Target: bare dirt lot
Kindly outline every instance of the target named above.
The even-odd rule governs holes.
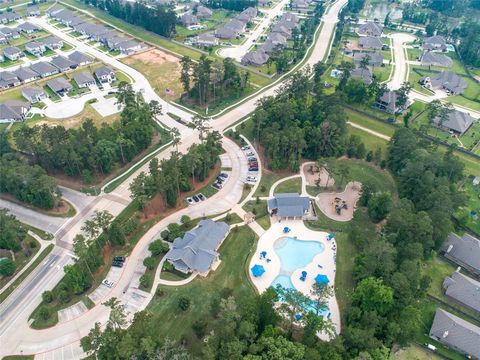
[[[349,182],[346,186],[345,191],[341,193],[321,193],[317,195],[316,202],[319,208],[325,215],[334,220],[339,221],[348,221],[352,219],[356,207],[356,203],[360,197],[361,183],[357,182]],[[345,202],[348,208],[341,210],[340,214],[336,213],[335,204],[339,204]]]
[[[317,182],[320,178],[319,187],[331,187],[335,184],[335,180],[329,176],[328,172],[322,167],[318,173],[314,162],[308,162],[303,164],[302,168],[305,178],[306,182],[308,186],[317,186]]]
[[[181,67],[179,58],[158,49],[152,49],[147,51],[130,56],[123,59],[121,61],[137,70],[147,77],[147,78],[152,85],[159,96],[166,100],[173,100],[179,98],[182,92],[182,86],[180,80],[180,75]]]

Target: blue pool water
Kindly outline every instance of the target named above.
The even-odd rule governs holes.
[[[287,275],[278,275],[274,280],[270,286],[275,288],[279,283],[282,287],[287,289],[294,288],[294,286],[291,280],[291,277]]]
[[[313,258],[318,254],[324,251],[324,246],[322,243],[315,241],[307,241],[299,240],[289,237],[284,237],[277,240],[274,245],[275,252],[276,252],[280,259],[282,270],[286,272],[292,272],[307,265],[312,262]]]

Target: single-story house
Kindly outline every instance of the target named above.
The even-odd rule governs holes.
[[[0,123],[23,121],[28,114],[31,107],[30,103],[16,100],[6,100],[0,104]]]
[[[115,33],[110,33],[106,36],[102,37],[101,42],[105,44],[110,50],[117,50],[117,45],[127,40],[126,38],[120,36]]]
[[[404,110],[403,108],[399,108],[396,103],[397,101],[397,93],[394,91],[386,91],[382,96],[377,99],[374,105],[374,107],[382,111],[392,114],[398,113]]]
[[[200,34],[194,38],[194,42],[197,46],[201,47],[210,48],[214,46],[218,45],[218,38],[217,38],[212,34],[202,33],[204,34]]]
[[[449,57],[445,55],[429,51],[424,51],[420,59],[422,65],[427,66],[453,67],[452,66],[453,64],[453,60]]]
[[[55,5],[47,10],[46,13],[48,17],[52,17],[53,18],[60,13],[64,11],[67,11],[63,7]]]
[[[114,71],[110,68],[106,66],[104,66],[97,68],[94,72],[94,74],[97,79],[100,83],[111,83],[115,81],[116,80],[116,76]]]
[[[377,23],[373,22],[367,22],[365,23],[360,25],[357,30],[357,33],[362,36],[373,36],[377,37],[381,36],[383,29],[383,27]]]
[[[165,256],[166,260],[170,263],[179,271],[186,273],[197,272],[204,276],[218,263],[219,259],[218,249],[227,235],[230,227],[224,222],[214,222],[212,219],[200,220],[199,226],[194,229],[185,233],[183,237],[174,240],[170,250]]]
[[[12,46],[10,46],[3,49],[3,55],[7,58],[12,61],[15,61],[19,59],[24,56],[24,54],[18,47]]]
[[[445,291],[445,295],[450,298],[480,315],[480,282],[460,273],[459,271],[455,271],[451,277],[445,277],[443,284],[443,288]]]
[[[91,57],[78,51],[75,51],[68,55],[68,60],[74,64],[74,66],[83,66],[88,64],[93,63],[94,59]]]
[[[285,22],[291,22],[297,24],[299,23],[299,18],[296,14],[285,12],[287,13],[283,13],[283,14],[280,21]]]
[[[480,359],[480,328],[467,321],[460,318],[440,308],[439,307],[436,311],[432,326],[430,330],[429,336],[433,339],[457,351],[469,356],[474,359]]]
[[[202,5],[197,5],[195,12],[196,11],[195,16],[196,14],[197,18],[210,18],[213,14],[212,10]]]
[[[218,28],[215,31],[215,36],[222,39],[232,39],[237,37],[238,33],[237,31],[233,29],[228,27],[223,26]]]
[[[256,18],[258,11],[256,7],[249,7],[245,9],[240,13],[243,14],[244,14],[250,17],[250,19]]]
[[[33,55],[37,56],[41,56],[46,50],[46,48],[44,44],[40,42],[33,41],[28,43],[25,46],[25,51]]]
[[[92,86],[96,84],[95,80],[92,74],[88,72],[84,71],[86,72],[81,72],[74,74],[73,78],[74,80],[77,84],[79,88],[83,88]]]
[[[30,69],[37,73],[42,78],[43,78],[56,74],[60,72],[58,68],[54,66],[47,62],[41,61],[43,62],[38,62],[31,65]]]
[[[61,49],[63,46],[64,45],[63,40],[55,36],[49,36],[49,37],[42,39],[42,41],[46,48],[53,50]]]
[[[237,34],[241,33],[241,32],[245,31],[246,24],[243,22],[234,18],[234,19],[231,20],[224,25],[226,27],[231,28],[237,32]]]
[[[67,71],[76,67],[76,64],[64,56],[59,55],[54,57],[53,57],[50,62],[52,64],[62,72],[63,72]]]
[[[429,89],[436,90],[442,89],[453,95],[462,94],[467,87],[467,83],[462,77],[451,71],[443,71],[431,76],[424,77],[419,81],[422,85]]]
[[[39,27],[29,22],[25,22],[21,24],[16,28],[23,32],[27,34],[31,34],[37,32],[41,30]]]
[[[290,39],[292,36],[292,32],[291,28],[290,28],[284,24],[280,23],[278,23],[274,25],[271,30],[271,34],[276,33],[278,33],[285,37],[285,38]]]
[[[13,72],[21,82],[26,83],[39,79],[41,77],[36,72],[32,70],[28,67],[19,67],[18,69]]]
[[[424,38],[423,43],[423,49],[426,50],[446,51],[447,49],[447,44],[446,40],[443,36],[437,35],[433,36]]]
[[[365,58],[369,58],[369,65],[378,67],[383,65],[383,55],[377,52],[355,52],[352,57],[355,62],[359,63]]]
[[[308,214],[310,206],[310,199],[307,197],[303,197],[296,193],[279,193],[274,195],[274,198],[268,200],[267,203],[268,207],[268,211],[270,215],[276,215],[281,218],[291,218],[295,219],[298,218],[302,219]]]
[[[470,127],[474,123],[475,119],[467,113],[460,111],[454,109],[448,113],[448,119],[440,124],[440,117],[436,117],[433,121],[432,125],[442,128],[448,131],[452,131],[457,134],[461,135],[465,133]]]
[[[261,49],[258,49],[260,50],[250,51],[244,55],[241,61],[242,64],[245,65],[261,66],[265,64],[266,64],[269,59],[269,55],[266,53]]]
[[[73,88],[71,84],[65,79],[61,77],[58,77],[47,82],[47,86],[54,92],[60,96],[62,96],[67,93]]]
[[[40,16],[41,13],[39,7],[35,5],[29,5],[28,7],[27,5],[26,15],[30,17],[36,16]]]
[[[249,23],[251,21],[251,17],[247,14],[241,13],[235,17],[235,19],[245,24]]]
[[[129,55],[141,50],[145,47],[145,45],[141,43],[134,40],[126,40],[122,42],[121,42],[116,45],[116,49],[120,51],[122,54]]]
[[[310,3],[308,1],[304,0],[291,0],[290,4],[292,9],[294,9],[298,12],[305,12],[308,10],[309,6]]]
[[[373,49],[377,50],[382,49],[383,45],[383,44],[382,40],[378,37],[370,36],[364,36],[359,39],[358,42],[359,47],[367,49]]]
[[[477,276],[480,276],[480,240],[467,233],[466,233],[461,237],[454,233],[451,233],[448,237],[447,241],[443,249],[442,253],[446,258],[467,270]]]
[[[61,23],[66,26],[73,27],[84,22],[84,20],[76,16],[73,12],[68,10],[64,10],[54,15],[53,17]]]
[[[0,22],[3,24],[5,24],[15,21],[22,19],[20,18],[22,17],[13,11],[7,11],[1,14],[0,15]]]
[[[351,71],[351,75],[350,75],[352,79],[357,79],[362,80],[365,85],[370,85],[373,81],[373,75],[369,68],[363,69],[365,68],[363,68],[358,67]]]
[[[183,25],[187,27],[193,25],[195,25],[199,23],[198,18],[194,15],[190,13],[185,13],[180,17],[180,21]]]
[[[48,96],[41,86],[32,86],[30,87],[26,87],[22,89],[22,96],[26,99],[31,103],[33,104],[34,103],[39,102],[47,98],[48,98]]]
[[[4,27],[0,27],[0,34],[7,40],[11,40],[16,39],[20,37],[20,33],[18,32],[16,28]]]
[[[17,86],[21,84],[21,82],[18,78],[13,72],[7,71],[4,71],[0,72],[0,88],[5,89]]]
[[[260,50],[267,54],[271,54],[277,51],[282,50],[285,46],[285,45],[278,43],[274,43],[272,40],[268,39],[262,45]]]

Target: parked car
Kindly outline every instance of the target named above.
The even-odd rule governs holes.
[[[217,189],[221,189],[222,187],[222,185],[216,182],[217,183],[212,184],[213,187]]]
[[[256,155],[255,154],[251,151],[246,154],[248,158],[249,157]]]
[[[228,174],[226,173],[221,173],[219,176],[226,179],[227,177],[228,179]]]
[[[123,262],[127,259],[123,256],[117,256],[113,258],[113,261],[116,261]]]
[[[250,166],[249,171],[258,171],[258,167],[251,167]]]
[[[103,284],[108,287],[111,288],[112,288],[114,284],[113,282],[106,279],[105,278],[102,282],[102,284]]]
[[[192,197],[195,202],[199,202],[200,201],[198,197],[195,195],[192,196]]]
[[[251,182],[255,182],[257,181],[257,177],[253,176],[247,176],[247,181]]]
[[[206,200],[206,197],[202,194],[201,193],[197,195],[200,200],[202,201]]]
[[[120,261],[113,261],[112,264],[112,266],[122,268],[124,263]]]
[[[250,146],[248,145],[244,146],[240,149],[242,150],[246,151],[244,150],[249,150],[250,148]]]
[[[250,156],[252,157],[248,157],[248,161],[257,161],[257,158],[254,156]]]
[[[216,182],[222,183],[226,180],[225,179],[219,176],[216,178]]]
[[[192,204],[194,204],[194,200],[190,197],[187,197],[186,199],[187,203],[191,205]]]

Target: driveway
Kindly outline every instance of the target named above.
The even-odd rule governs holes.
[[[97,89],[97,91],[83,95],[77,98],[73,98],[65,96],[60,102],[53,102],[44,109],[44,113],[47,117],[55,119],[61,119],[71,117],[76,115],[80,113],[84,110],[85,104],[89,101],[93,99],[99,99],[108,94],[108,91],[105,90],[101,91]]]
[[[394,61],[395,65],[393,75],[391,79],[387,84],[388,88],[391,90],[395,90],[399,89],[404,82],[408,80],[408,73],[409,69],[407,61],[407,57],[404,43],[410,42],[415,40],[415,36],[409,34],[403,33],[394,33],[389,36],[392,40],[393,51],[394,57]]]

